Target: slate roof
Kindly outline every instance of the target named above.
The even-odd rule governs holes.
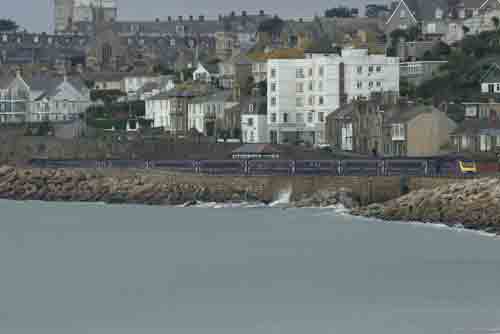
[[[440,8],[445,16],[448,11],[449,7],[448,6],[447,0],[404,0],[407,5],[412,12],[415,17],[419,20],[430,20],[435,19],[436,8]]]
[[[485,73],[482,77],[481,80],[482,83],[500,83],[500,67],[497,63],[493,63]]]
[[[452,135],[496,135],[500,135],[500,120],[478,119],[480,120],[466,120],[461,123],[458,128],[453,131]]]
[[[383,122],[386,124],[398,124],[405,123],[410,121],[419,115],[425,113],[430,113],[438,111],[439,113],[439,110],[432,106],[420,105],[406,105],[402,104],[393,107],[387,112],[392,114],[388,119]]]
[[[230,94],[231,93],[227,91],[223,91],[219,90],[220,91],[214,91],[210,92],[207,94],[201,95],[195,98],[190,102],[192,103],[198,103],[215,102],[226,101],[228,98]]]

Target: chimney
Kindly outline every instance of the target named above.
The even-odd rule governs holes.
[[[235,17],[236,15],[236,14],[233,10],[231,13],[231,17]]]
[[[189,17],[190,22],[191,21],[195,20],[194,19],[194,18],[191,14]]]
[[[247,12],[245,11],[246,10],[242,11],[242,17],[246,17],[247,16]]]
[[[303,18],[299,18],[299,23],[303,23]]]
[[[159,17],[158,19],[157,17],[155,20],[156,23],[159,23],[160,21]]]
[[[170,16],[168,16],[168,22],[171,22],[172,21],[172,17]]]
[[[219,22],[221,22],[223,20],[223,16],[219,14],[218,17]]]
[[[178,16],[178,21],[181,22],[183,21],[183,16]]]
[[[259,13],[260,16],[264,16],[265,14],[264,10],[260,10]]]
[[[199,17],[199,21],[202,22],[204,22],[205,18],[203,15],[200,15]]]

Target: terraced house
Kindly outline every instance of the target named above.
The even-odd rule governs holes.
[[[6,75],[1,79],[0,100],[0,123],[44,122],[42,121],[56,122],[60,122],[73,120],[85,112],[86,108],[91,104],[90,100],[89,91],[81,79],[76,77],[39,75],[24,79],[19,70],[15,76]]]

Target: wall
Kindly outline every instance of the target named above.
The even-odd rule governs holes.
[[[407,155],[412,157],[423,156],[433,156],[439,154],[442,146],[449,142],[449,135],[456,127],[455,122],[448,118],[445,113],[436,110],[431,113],[424,113],[416,117],[408,123],[407,144]]]

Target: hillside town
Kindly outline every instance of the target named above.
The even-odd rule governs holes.
[[[322,17],[284,18],[277,13],[234,11],[213,17],[201,15],[177,16],[159,13],[159,17],[133,21],[122,21],[117,1],[54,0],[53,32],[32,32],[24,30],[12,19],[0,19],[0,124],[2,135],[39,136],[62,140],[111,138],[130,141],[148,139],[211,144],[222,143],[283,145],[294,149],[366,156],[397,157],[429,157],[452,153],[472,154],[476,159],[496,160],[500,153],[500,4],[498,0],[399,0],[387,5],[368,5],[364,8],[338,7],[324,10]],[[196,153],[208,158],[213,150],[202,153]]]

